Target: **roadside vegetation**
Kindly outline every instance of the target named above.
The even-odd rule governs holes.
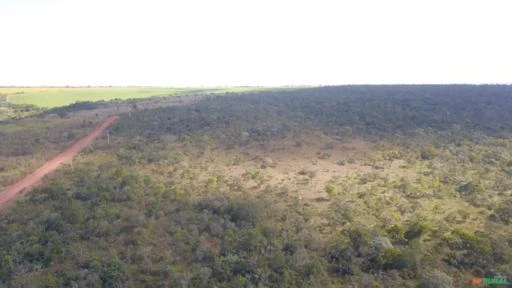
[[[123,114],[111,130],[110,144],[103,138],[81,154],[72,165],[65,165],[40,186],[0,214],[0,286],[11,287],[467,287],[475,277],[507,276],[512,281],[512,149],[512,86],[353,86],[313,88],[290,91],[270,91],[207,97],[200,102],[182,106],[137,110]],[[13,136],[12,141],[2,142],[2,153],[13,154],[22,136]],[[45,134],[45,122],[40,121],[36,129],[23,128],[25,135]],[[0,127],[1,134],[17,128],[14,123]],[[39,136],[45,144],[55,137]]]
[[[0,190],[25,176],[39,167],[46,161],[52,158],[70,146],[79,139],[85,136],[87,132],[94,128],[97,123],[101,119],[93,114],[89,116],[76,116],[63,118],[55,114],[49,114],[44,116],[32,117],[16,120],[11,119],[0,122]]]

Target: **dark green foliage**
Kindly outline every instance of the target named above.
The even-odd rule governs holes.
[[[301,130],[305,127],[312,127],[326,131],[330,134],[346,137],[347,134],[372,139],[376,137],[392,137],[397,134],[413,134],[418,128],[445,131],[457,127],[490,135],[505,135],[512,133],[512,103],[508,96],[512,91],[510,86],[471,86],[467,85],[447,86],[404,86],[351,86],[315,88],[291,91],[247,93],[241,97],[237,96],[212,97],[193,106],[160,108],[136,113],[133,117],[123,119],[113,128],[121,133],[149,138],[156,137],[165,133],[177,135],[210,134],[229,147],[243,145],[250,141],[263,141],[284,136],[289,132]],[[437,149],[428,145],[422,153],[424,158],[431,159],[438,154]],[[221,135],[213,134],[215,130],[222,130]]]
[[[397,244],[401,244],[407,241],[405,237],[405,232],[401,226],[395,224],[387,229],[386,231],[391,239],[397,242]]]
[[[421,149],[421,159],[426,160],[430,160],[437,156],[439,153],[437,149],[433,146],[428,146]]]
[[[422,235],[428,230],[429,226],[428,222],[422,221],[417,221],[412,224],[404,234],[404,238],[408,240],[412,240],[416,238],[418,238]]]
[[[468,182],[458,187],[457,191],[462,195],[460,196],[465,196],[470,197],[483,192],[483,189],[480,184],[475,183],[471,182]]]
[[[508,224],[512,223],[512,199],[508,199],[498,204],[498,207],[494,210],[494,214],[497,219],[498,220],[508,225]]]
[[[104,101],[93,102],[89,101],[85,101],[81,102],[77,102],[66,106],[45,110],[44,114],[56,114],[61,117],[66,117],[69,113],[78,111],[87,110],[91,110],[96,109],[102,106],[104,102]]]
[[[13,260],[12,260],[10,255],[6,254],[2,252],[0,255],[0,285],[5,284],[3,281],[4,281],[11,278],[11,276],[13,265]]]
[[[360,260],[357,257],[357,253],[352,247],[343,245],[339,242],[335,240],[335,242],[326,248],[326,258],[330,266],[330,273],[337,276],[353,275],[358,273]]]
[[[430,271],[425,273],[422,277],[422,279],[420,283],[417,288],[453,288],[453,280],[451,277],[444,273],[440,271],[434,270],[436,271]]]
[[[462,197],[472,205],[477,207],[481,205],[485,200],[485,191],[483,187],[480,183],[470,181],[458,187],[457,190]]]
[[[204,199],[198,202],[197,207],[199,211],[206,211],[228,219],[232,222],[241,227],[248,225],[253,226],[257,223],[260,217],[261,204],[257,202],[253,202],[229,199],[225,197],[218,197],[216,198]]]
[[[475,233],[475,234],[462,230],[458,229],[453,232],[453,236],[445,239],[452,252],[448,253],[446,258],[444,260],[449,264],[455,267],[463,269],[465,268],[482,267],[486,268],[493,264],[494,259],[492,258],[493,248],[489,239],[484,233]]]
[[[371,234],[370,232],[365,229],[361,229],[355,228],[356,229],[351,229],[347,231],[348,236],[350,240],[351,244],[354,249],[360,253],[366,248],[370,240]]]
[[[123,263],[117,260],[113,260],[113,261],[105,265],[101,269],[101,274],[100,278],[102,282],[102,287],[113,287],[111,288],[123,286],[128,277],[127,277],[125,269]]]
[[[386,270],[393,269],[397,269],[412,268],[407,261],[407,259],[405,253],[399,248],[392,247],[394,248],[387,249],[384,253],[379,260],[381,262],[380,265],[382,265],[382,269]]]

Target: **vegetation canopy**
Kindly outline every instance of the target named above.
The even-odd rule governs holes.
[[[197,102],[174,106],[132,109],[110,127],[109,138],[101,138],[72,162],[65,165],[37,188],[0,213],[0,287],[467,287],[474,278],[512,277],[512,118],[512,86],[435,85],[391,86],[346,86],[210,95]],[[65,117],[46,114],[0,124],[0,187],[11,183],[33,167],[45,159],[41,150],[59,151],[83,135],[99,121],[100,108],[88,103],[85,112],[67,108]],[[31,166],[21,167],[30,156],[35,160]]]

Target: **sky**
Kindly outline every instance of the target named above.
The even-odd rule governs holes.
[[[298,0],[184,0],[180,1],[168,0],[0,0],[0,85],[114,85],[181,86],[252,86],[381,84],[512,83],[512,33],[511,1],[435,0],[424,1],[398,0],[360,0],[356,1]]]

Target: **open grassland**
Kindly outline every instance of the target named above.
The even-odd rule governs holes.
[[[123,100],[130,99],[137,99],[158,96],[164,96],[194,94],[229,93],[266,90],[270,88],[256,87],[242,87],[220,88],[173,88],[151,87],[93,87],[89,88],[83,87],[72,88],[62,87],[30,87],[26,88],[20,87],[8,87],[0,88],[0,94],[7,95],[7,102],[20,105],[33,105],[45,108],[53,108],[72,104],[76,102],[95,101],[105,101],[117,99]]]

